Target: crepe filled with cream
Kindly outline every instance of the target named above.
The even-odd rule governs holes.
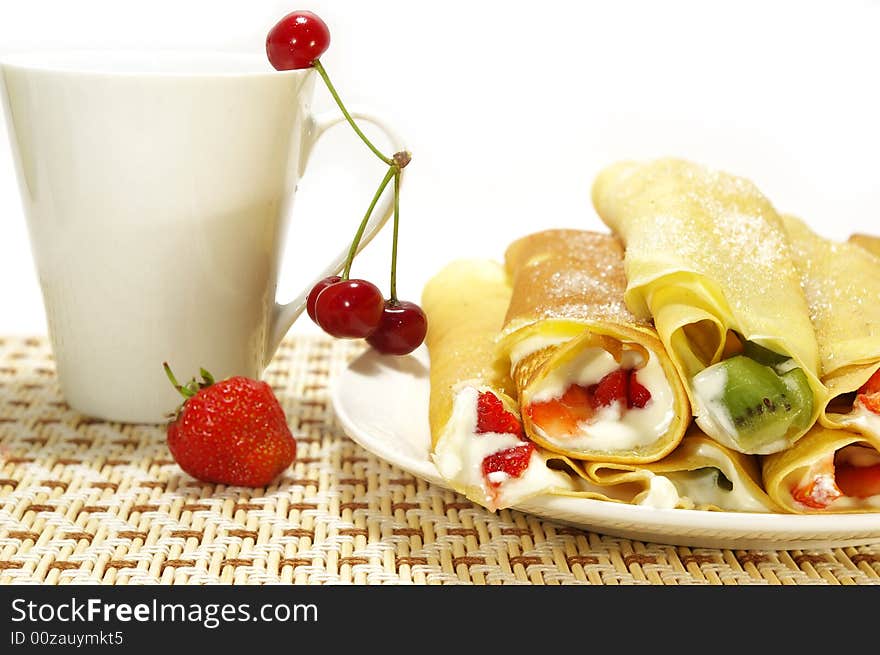
[[[603,170],[594,183],[592,197],[599,216],[623,240],[626,249],[625,266],[628,283],[625,297],[628,308],[640,319],[653,318],[659,336],[684,380],[698,425],[706,434],[725,446],[744,453],[765,454],[781,451],[797,441],[815,422],[825,402],[827,392],[820,381],[818,347],[807,304],[780,219],[770,202],[747,180],[681,160],[665,159],[646,163],[620,163]]]
[[[763,475],[764,485],[769,495],[788,511],[799,513],[846,513],[880,511],[880,440],[876,436],[839,429],[832,429],[817,424],[807,435],[786,451],[769,456],[764,460]]]
[[[658,507],[747,512],[780,512],[780,506],[768,496],[761,485],[761,470],[757,457],[743,454],[725,447],[703,434],[696,426],[692,426],[680,444],[673,452],[657,462],[642,465],[604,462],[584,462],[581,467],[584,478],[599,487],[605,489],[609,499],[626,500],[626,493],[639,500],[640,504]]]
[[[880,259],[858,245],[848,242],[834,242],[814,233],[802,220],[784,215],[783,220],[802,282],[818,341],[821,364],[821,379],[830,394],[819,418],[822,425],[831,428],[844,428],[880,439],[880,301]]]
[[[672,451],[681,440],[690,418],[688,400],[679,376],[649,321],[636,319],[622,302],[626,284],[621,243],[612,235],[573,230],[550,230],[523,237],[509,246],[504,260],[513,288],[499,349],[500,355],[509,364],[527,436],[543,447],[573,459],[639,463],[655,461]]]
[[[513,505],[524,499],[555,489],[573,489],[572,478],[567,474],[548,468],[545,456],[523,433],[513,387],[506,369],[496,364],[495,341],[509,304],[511,291],[504,269],[499,263],[486,260],[460,260],[449,264],[432,278],[423,290],[422,306],[428,318],[426,341],[430,358],[430,388],[429,417],[432,439],[431,456],[440,474],[453,488],[479,504],[493,510]]]

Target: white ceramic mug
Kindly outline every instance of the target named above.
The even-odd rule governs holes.
[[[12,55],[0,62],[5,110],[62,393],[71,408],[90,416],[122,422],[162,422],[181,400],[163,373],[162,362],[168,361],[180,379],[189,379],[205,366],[219,379],[234,374],[259,376],[302,309],[313,282],[341,270],[348,247],[289,304],[280,305],[274,300],[281,253],[294,192],[315,141],[330,127],[344,120],[340,112],[314,117],[309,110],[316,80],[314,70],[276,72],[262,56],[157,52],[78,52]],[[387,194],[363,236],[362,248],[384,224],[393,209]],[[397,151],[404,148],[393,132],[369,114],[353,111],[353,116],[379,125]]]

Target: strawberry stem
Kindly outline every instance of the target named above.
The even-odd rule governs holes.
[[[361,239],[371,215],[381,195],[391,180],[399,171],[396,165],[392,164],[384,177],[375,194],[364,217],[361,222],[353,240],[347,257],[344,270],[342,276],[343,281],[349,279],[351,267]]]
[[[215,380],[212,374],[204,368],[200,368],[200,375],[202,376],[204,383],[199,385],[201,387],[206,387],[215,384]]]
[[[381,153],[366,136],[357,125],[344,105],[334,86],[331,82],[327,73],[319,59],[315,59],[312,65],[322,78],[330,93],[346,119],[356,133],[360,138],[377,157],[385,163],[390,166],[394,165],[394,161]]]
[[[167,362],[163,362],[163,367],[167,376],[176,390],[186,399],[190,399],[196,393],[188,387],[185,387],[179,384],[170,367]]]
[[[394,184],[393,188],[394,196],[393,225],[392,254],[390,284],[390,300],[392,304],[397,304],[396,276],[399,224],[399,191],[401,171],[398,168],[394,173]]]

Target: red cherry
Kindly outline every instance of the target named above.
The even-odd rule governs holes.
[[[325,22],[311,11],[295,11],[285,16],[269,31],[266,41],[266,50],[269,61],[276,70],[292,70],[309,68],[328,49],[330,42],[330,32]]]
[[[381,320],[377,329],[366,339],[370,345],[383,354],[404,355],[413,351],[423,342],[427,329],[427,318],[423,311],[417,304],[406,301],[395,301],[387,300],[384,305]]]
[[[330,276],[316,283],[309,294],[307,301],[307,312],[309,316],[313,321],[317,322],[315,312],[315,306],[318,295],[327,287],[341,281],[341,276]]]
[[[383,315],[384,301],[381,291],[372,283],[359,279],[341,280],[324,288],[317,296],[315,304],[316,322],[323,330],[332,336],[340,338],[361,338],[370,336],[379,325]]]

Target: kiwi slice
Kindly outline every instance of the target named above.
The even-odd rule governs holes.
[[[806,375],[797,367],[780,374],[770,365],[764,364],[744,355],[738,355],[707,368],[693,378],[694,391],[711,423],[725,434],[744,453],[766,453],[781,449],[791,434],[807,429],[812,412],[812,394]]]

